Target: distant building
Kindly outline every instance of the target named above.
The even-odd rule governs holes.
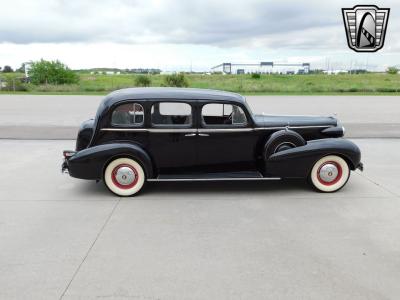
[[[120,71],[105,71],[105,74],[108,75],[119,75],[120,73]]]
[[[325,74],[332,75],[345,74],[350,72],[347,70],[324,70],[323,73]]]
[[[305,74],[309,73],[310,69],[310,63],[299,63],[295,64],[291,63],[282,63],[266,62],[262,62],[257,64],[251,64],[229,63],[223,63],[210,69],[213,73],[236,74],[249,74],[253,73],[268,74]]]
[[[134,68],[136,69],[132,69],[128,70],[129,73],[144,74],[160,74],[162,71],[160,69],[150,68]]]

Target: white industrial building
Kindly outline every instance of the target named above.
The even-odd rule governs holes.
[[[295,64],[291,63],[284,63],[264,62],[260,62],[262,63],[252,64],[228,63],[223,63],[212,68],[211,67],[211,72],[215,73],[234,74],[249,74],[253,73],[266,74],[305,74],[309,73],[310,69],[310,63],[299,63]]]

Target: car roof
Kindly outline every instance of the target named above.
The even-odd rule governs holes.
[[[128,88],[115,91],[106,96],[103,102],[103,106],[109,107],[119,102],[127,100],[151,100],[158,99],[166,100],[170,99],[175,101],[200,100],[221,100],[245,103],[245,98],[239,94],[235,93],[216,90],[203,89],[187,88],[151,87],[153,88]]]

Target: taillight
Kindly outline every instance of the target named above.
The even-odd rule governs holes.
[[[64,152],[63,150],[63,155],[65,158],[69,158],[73,156],[76,152],[74,151],[65,150]]]

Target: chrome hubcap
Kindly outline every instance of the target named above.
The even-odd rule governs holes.
[[[133,183],[135,179],[135,174],[133,170],[130,168],[125,166],[118,169],[115,175],[115,178],[118,183],[122,185],[129,185]]]
[[[321,179],[325,182],[329,182],[327,183],[334,181],[337,177],[339,173],[339,171],[337,167],[333,164],[329,164],[329,163],[321,167],[319,175]]]

